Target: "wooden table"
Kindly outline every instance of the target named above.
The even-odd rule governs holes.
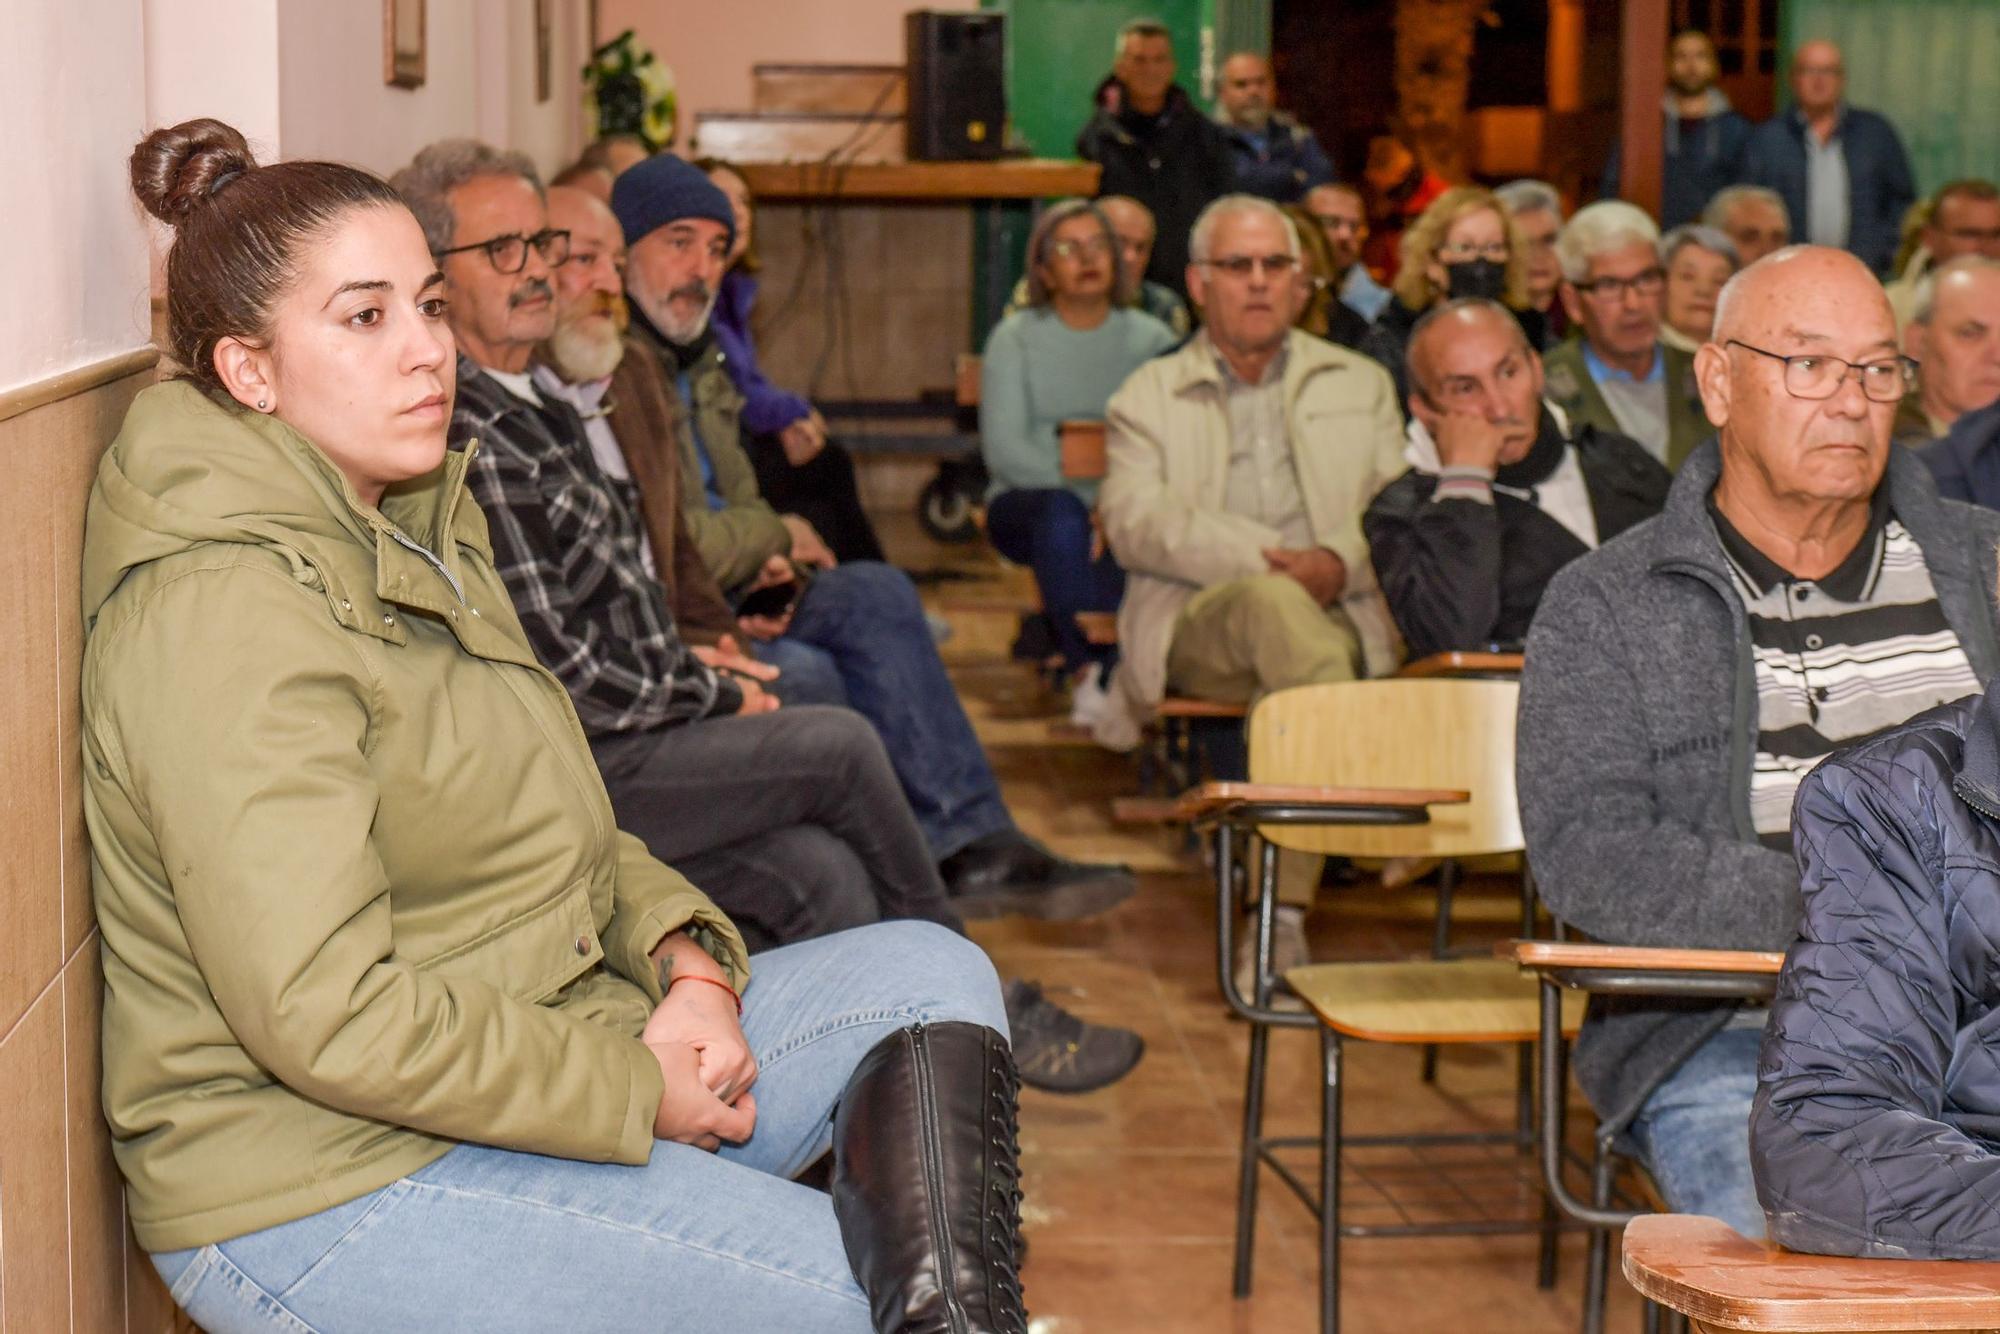
[[[1918,1331],[1991,1334],[2000,1329],[2000,1263],[1866,1259],[1804,1255],[1745,1239],[1719,1220],[1697,1216],[1649,1215],[1633,1219],[1623,1234],[1623,1272],[1641,1295],[1688,1316],[1697,1331],[1763,1331],[1790,1334],[1914,1334]]]

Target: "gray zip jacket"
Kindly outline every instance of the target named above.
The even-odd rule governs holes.
[[[1599,941],[1648,946],[1783,950],[1795,939],[1801,914],[1800,877],[1791,855],[1761,846],[1752,829],[1748,787],[1758,722],[1749,626],[1705,503],[1719,475],[1720,453],[1713,438],[1688,456],[1660,514],[1567,566],[1551,581],[1529,634],[1517,736],[1517,773],[1527,850],[1544,899],[1559,917]],[[1895,448],[1885,478],[1893,512],[1920,545],[1943,611],[1982,683],[2000,667],[1994,624],[1995,548],[2000,541],[2000,514],[1941,499],[1922,460]],[[1595,997],[1575,1052],[1578,1081],[1602,1119],[1629,1119],[1659,1082],[1727,1022],[1735,1003]]]

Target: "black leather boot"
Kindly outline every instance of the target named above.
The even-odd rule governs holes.
[[[1007,1043],[994,1029],[964,1021],[905,1028],[880,1042],[858,1063],[834,1114],[832,1199],[851,1265],[870,1302],[877,1330],[890,1334],[1027,1334],[1027,1316],[1018,1275],[1020,1178],[1017,1126],[1018,1079]]]

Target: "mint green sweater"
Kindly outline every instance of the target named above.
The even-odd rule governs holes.
[[[1175,337],[1162,322],[1136,309],[1115,308],[1097,328],[1087,331],[1071,330],[1049,307],[1025,309],[1005,318],[989,336],[981,366],[980,429],[982,450],[992,481],[988,497],[1004,491],[1035,488],[1068,488],[1088,504],[1094,503],[1097,482],[1066,479],[1061,475],[1058,428],[1064,419],[1102,419],[1109,399],[1138,366],[1175,346]]]

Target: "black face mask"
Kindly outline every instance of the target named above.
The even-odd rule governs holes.
[[[1506,264],[1486,259],[1475,259],[1444,265],[1448,281],[1448,295],[1451,299],[1476,298],[1498,300],[1503,297],[1506,286]]]

